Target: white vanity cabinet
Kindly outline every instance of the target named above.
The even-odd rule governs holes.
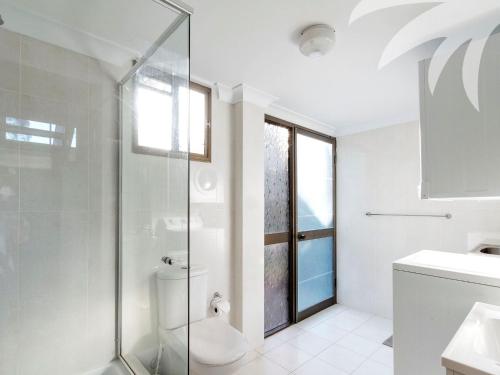
[[[463,46],[453,56],[440,77],[435,92],[431,94],[428,83],[429,59],[420,63],[421,163],[422,170],[421,195],[422,199],[443,198],[500,197],[500,35],[496,34],[490,38],[484,53],[480,68],[479,89],[479,98],[480,112],[469,101],[464,88],[462,68],[467,45]]]
[[[431,251],[422,251],[393,263],[394,333],[394,374],[399,375],[449,375],[442,363],[442,355],[476,302],[500,305],[500,258],[494,256],[472,255]]]

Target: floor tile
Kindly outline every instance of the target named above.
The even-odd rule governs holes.
[[[243,366],[248,363],[260,357],[260,353],[254,350],[250,350],[252,351],[247,352],[245,356],[240,361],[240,365]]]
[[[287,342],[290,343],[289,344],[302,350],[309,354],[314,356],[318,354],[329,347],[332,343],[332,342],[315,334],[307,332]]]
[[[284,342],[292,339],[304,333],[304,330],[303,330],[295,325],[293,325],[277,333],[270,337],[275,337],[280,340]]]
[[[364,362],[360,367],[353,372],[353,375],[393,375],[395,371],[391,368],[371,360],[367,360],[369,361]]]
[[[367,357],[360,355],[342,347],[337,345],[334,345],[325,350],[317,357],[323,360],[337,368],[346,372],[350,373],[356,369],[365,361]]]
[[[393,349],[389,347],[385,346],[382,345],[371,357],[372,360],[380,363],[389,367],[393,367],[394,356],[393,353]]]
[[[308,329],[320,324],[330,318],[329,316],[321,316],[316,314],[296,324],[299,328],[304,329]]]
[[[280,345],[281,345],[285,342],[284,341],[278,337],[274,335],[269,337],[264,340],[264,344],[256,349],[257,353],[264,354],[274,349]]]
[[[348,309],[339,314],[332,317],[325,322],[326,324],[333,325],[339,328],[349,331],[356,329],[371,318],[372,315],[354,310]]]
[[[233,375],[285,375],[289,372],[278,365],[269,360],[264,357],[259,357],[237,370]]]
[[[336,344],[352,351],[358,354],[365,356],[369,356],[376,352],[380,348],[380,344],[374,342],[353,334],[349,334],[338,341]]]
[[[348,310],[348,308],[342,305],[336,304],[315,314],[315,316],[323,317],[326,319],[328,319],[341,313]]]
[[[295,375],[346,375],[348,374],[330,365],[324,361],[317,358],[315,358],[307,362],[293,373]]]
[[[259,348],[248,358],[246,362],[234,375],[350,375],[393,375],[393,348],[382,346],[382,342],[392,334],[392,321],[341,305],[334,305],[266,339],[263,346]]]
[[[296,324],[297,327],[304,329],[311,328],[325,321],[346,310],[348,308],[342,305],[337,304],[330,307]]]
[[[381,344],[392,334],[392,322],[391,320],[378,317],[373,317],[367,321],[357,328],[355,329],[353,333],[365,338]]]
[[[382,330],[392,332],[393,330],[393,321],[389,319],[384,318],[377,316],[372,316],[366,323],[367,326],[373,327]]]
[[[301,350],[287,343],[286,343],[265,354],[266,357],[277,364],[281,366],[289,371],[293,371],[295,370],[307,361],[312,358],[312,356]]]
[[[349,333],[349,331],[339,328],[333,325],[330,325],[326,323],[321,323],[311,328],[305,329],[309,332],[328,340],[333,343],[334,343]]]

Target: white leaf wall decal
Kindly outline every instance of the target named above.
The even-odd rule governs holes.
[[[443,42],[436,51],[430,64],[428,81],[432,94],[442,72],[453,53],[462,45],[469,42],[463,64],[462,76],[465,92],[473,105],[479,112],[479,76],[481,59],[488,39],[500,23],[500,0],[443,0],[439,1],[423,0],[361,0],[351,13],[350,24],[369,14],[392,7],[415,4],[435,4],[435,6],[416,17],[400,30],[386,46],[379,63],[379,69],[384,67],[405,53],[429,41],[443,38]]]

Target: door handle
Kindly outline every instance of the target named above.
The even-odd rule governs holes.
[[[306,239],[306,235],[302,233],[299,233],[298,235],[298,239],[300,240],[304,240]]]

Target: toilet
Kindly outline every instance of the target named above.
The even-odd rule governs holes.
[[[191,266],[189,270],[190,278],[190,325],[189,360],[191,372],[197,375],[223,375],[231,373],[240,366],[249,349],[247,340],[241,333],[220,317],[207,317],[208,306],[207,301],[207,281],[208,271],[206,267],[200,266]],[[188,310],[187,295],[187,289],[188,267],[176,265],[165,265],[156,274],[158,298],[160,339],[169,343],[165,347],[170,347],[173,340],[180,343],[178,353],[182,356],[186,346],[182,344],[186,336]]]

